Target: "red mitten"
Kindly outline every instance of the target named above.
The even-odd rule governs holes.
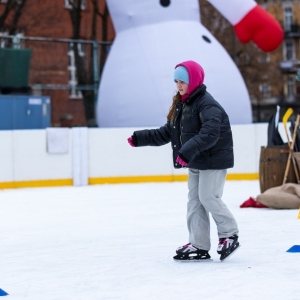
[[[249,199],[244,202],[240,205],[241,208],[254,207],[255,207],[256,200],[251,197]]]
[[[240,205],[240,208],[245,208],[249,207],[260,208],[268,208],[268,207],[255,200],[254,198],[250,197],[249,199],[244,202]]]
[[[260,49],[266,52],[272,51],[276,49],[281,43],[283,39],[284,34],[282,29],[280,25],[276,19],[270,14],[260,6],[255,6],[241,21],[234,26],[235,32],[239,40],[243,43],[247,43],[252,40]]]

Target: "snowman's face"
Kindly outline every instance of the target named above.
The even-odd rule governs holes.
[[[126,0],[106,0],[116,31],[120,31],[145,25],[150,25],[163,22],[183,20],[181,21],[195,21],[200,22],[200,13],[198,0]]]

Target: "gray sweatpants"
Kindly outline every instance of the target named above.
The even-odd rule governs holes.
[[[238,226],[232,214],[221,199],[226,178],[227,170],[203,170],[189,169],[188,178],[188,187],[189,191],[188,195],[187,212],[187,224],[189,232],[189,242],[201,249],[206,250],[210,250],[211,245],[210,238],[210,225],[209,214],[210,212],[217,226],[218,234],[219,238],[228,237],[238,233]]]

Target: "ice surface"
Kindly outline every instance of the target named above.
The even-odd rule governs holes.
[[[240,242],[242,246],[233,256],[224,262],[220,262],[216,249],[218,240],[215,223],[211,221],[212,248],[210,252],[214,262],[200,263],[183,263],[172,261],[177,247],[188,242],[185,222],[187,191],[186,183],[165,183],[102,185],[82,187],[43,188],[29,189],[0,190],[0,207],[1,211],[0,224],[1,239],[0,252],[0,288],[10,294],[2,299],[66,300],[93,299],[149,300],[218,299],[290,299],[300,300],[300,253],[290,253],[286,252],[291,246],[300,244],[300,222],[297,210],[283,210],[248,208],[240,208],[239,205],[251,196],[255,197],[259,192],[259,181],[226,181],[223,199],[237,219],[240,229]]]

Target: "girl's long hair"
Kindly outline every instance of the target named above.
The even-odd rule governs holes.
[[[177,94],[173,97],[173,101],[168,113],[167,118],[168,121],[173,121],[175,116],[175,112],[176,106],[181,100],[181,96],[179,92],[177,92]]]

